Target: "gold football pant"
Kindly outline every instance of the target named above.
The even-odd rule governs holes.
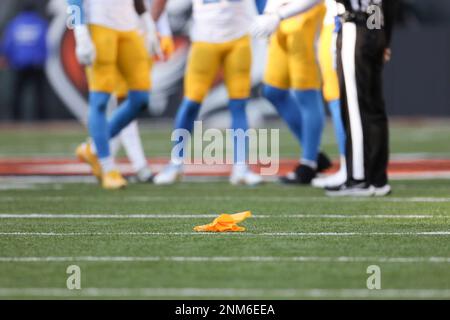
[[[250,39],[249,35],[236,40],[224,43],[216,43],[194,42],[192,45],[185,77],[185,97],[192,101],[201,102],[205,98],[217,77],[218,73],[222,68],[225,83],[230,99],[244,99],[249,97],[251,88],[251,66],[252,60]]]

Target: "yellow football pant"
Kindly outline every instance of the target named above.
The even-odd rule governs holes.
[[[114,92],[115,96],[120,100],[121,99],[125,99],[128,95],[129,88],[125,79],[118,70],[116,73],[116,79],[117,83],[116,85],[116,89]],[[152,78],[151,73],[153,66],[153,60],[154,59],[150,58],[148,64],[149,62],[149,78],[150,84],[149,89],[151,89],[151,80]]]
[[[334,23],[329,25],[324,25],[322,29],[319,45],[319,58],[322,75],[323,86],[322,87],[324,99],[328,102],[340,99],[339,82],[338,77],[336,69],[336,40],[334,31],[335,27]]]
[[[88,68],[88,81],[90,91],[112,93],[119,89],[123,91],[125,84],[126,90],[143,91],[148,91],[150,88],[150,74],[149,56],[145,46],[143,37],[136,31],[119,31],[101,26],[95,25],[90,25],[91,36],[96,49],[96,57],[92,66]],[[124,84],[119,85],[120,78],[123,78]],[[122,85],[122,89],[118,88]]]
[[[321,89],[321,79],[320,68],[317,60],[316,47],[316,43],[320,33],[326,11],[325,4],[320,4],[306,12],[282,22],[276,33],[271,37],[268,56],[268,62],[264,78],[264,83],[280,89],[293,89],[300,90]]]
[[[220,69],[223,69],[225,83],[228,90],[229,97],[232,99],[244,99],[249,97],[251,88],[251,66],[252,62],[250,36],[248,36],[232,41],[224,43],[214,43],[196,42],[192,44],[184,83],[185,93],[185,97],[192,101],[200,103],[207,95],[217,76]]]

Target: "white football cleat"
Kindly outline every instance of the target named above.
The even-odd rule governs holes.
[[[229,180],[231,185],[241,185],[254,186],[259,185],[263,183],[263,178],[259,175],[251,171],[250,169],[246,168],[245,170],[241,170],[237,169],[234,168]]]
[[[348,182],[338,187],[326,188],[326,195],[332,197],[370,197],[374,196],[375,192],[375,187],[367,185],[367,183],[363,182]]]
[[[374,196],[377,197],[382,197],[390,195],[392,193],[392,189],[390,185],[387,184],[382,187],[374,187]]]
[[[170,164],[166,166],[163,170],[154,177],[153,182],[156,185],[170,185],[180,181],[182,177],[183,173],[183,169],[182,165],[179,165],[171,163]]]
[[[331,188],[339,186],[345,183],[347,179],[347,171],[345,166],[341,166],[340,170],[336,173],[332,175],[319,177],[314,179],[313,179],[311,183],[313,187],[320,188]]]

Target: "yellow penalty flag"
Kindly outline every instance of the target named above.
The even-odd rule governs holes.
[[[222,214],[218,217],[211,223],[206,225],[198,226],[194,227],[194,230],[198,232],[242,232],[246,230],[245,228],[237,225],[239,223],[252,216],[251,210],[239,213],[233,214]]]

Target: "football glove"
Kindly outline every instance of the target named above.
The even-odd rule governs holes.
[[[161,48],[159,39],[155,23],[148,12],[146,12],[140,16],[143,29],[146,47],[150,55],[151,56],[155,56],[159,58],[159,59],[163,59],[163,54]]]
[[[74,34],[76,43],[76,55],[78,60],[81,65],[87,66],[92,65],[95,59],[96,55],[96,50],[89,31],[88,27],[85,25],[77,25],[74,30]]]
[[[174,54],[175,50],[175,44],[172,36],[161,36],[160,38],[160,42],[161,50],[164,56],[164,59],[167,60]]]
[[[256,18],[251,27],[250,30],[251,35],[255,37],[264,38],[270,37],[277,29],[281,21],[281,18],[278,13],[267,13],[256,17]]]

